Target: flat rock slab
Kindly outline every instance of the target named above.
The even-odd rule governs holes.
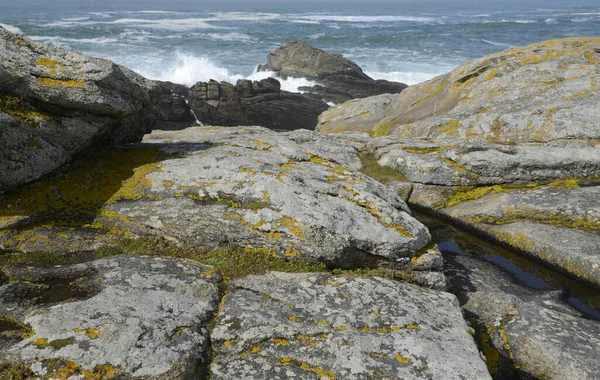
[[[600,370],[597,365],[597,359],[600,354],[600,322],[583,315],[563,301],[560,292],[537,290],[515,284],[511,276],[493,264],[471,256],[453,256],[445,261],[445,272],[465,311],[479,322],[484,330],[483,342],[490,348],[484,349],[493,360],[489,364],[490,370],[497,379],[513,379],[516,372],[506,373],[506,366],[497,364],[499,360],[510,360],[520,374],[530,377],[553,380],[574,379],[600,379]]]
[[[214,351],[211,373],[211,379],[377,379],[490,379],[489,374],[464,321],[455,295],[379,278],[358,278],[335,276],[327,274],[291,274],[272,272],[261,276],[250,276],[234,281],[221,309],[219,318],[211,337]]]
[[[304,258],[343,268],[380,265],[381,261],[403,269],[425,270],[433,268],[411,259],[431,242],[427,228],[410,216],[410,211],[402,199],[387,187],[359,172],[360,162],[356,149],[328,136],[304,130],[281,134],[259,127],[223,128],[198,127],[176,132],[155,132],[144,139],[145,145],[156,147],[171,156],[156,165],[136,169],[142,176],[135,175],[124,184],[115,202],[108,202],[103,207],[101,222],[136,233],[161,234],[184,243],[210,247],[221,244],[232,244],[251,249],[266,249],[281,257]]]
[[[446,139],[430,139],[389,136],[371,140],[364,148],[376,157],[381,165],[393,168],[402,173],[407,180],[424,184],[446,186],[474,186],[504,184],[518,184],[572,178],[598,177],[600,170],[600,150],[593,142],[583,143],[546,144],[532,145],[504,145]]]
[[[31,308],[20,321],[32,327],[29,337],[4,349],[0,354],[12,362],[25,362],[39,378],[81,378],[79,376],[113,377],[117,375],[139,377],[146,379],[186,379],[204,377],[210,358],[210,348],[207,325],[213,317],[222,293],[220,286],[221,277],[214,268],[190,261],[162,258],[118,256],[66,267],[40,268],[19,274],[13,270],[13,282],[0,287],[0,311],[4,316],[25,305]],[[39,287],[45,287],[45,292],[35,292]],[[31,299],[37,302],[31,306]]]

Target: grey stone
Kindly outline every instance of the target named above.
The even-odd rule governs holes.
[[[597,358],[600,353],[600,322],[583,315],[563,301],[560,292],[536,290],[515,284],[509,275],[493,264],[474,257],[460,255],[456,256],[447,257],[445,272],[466,313],[474,317],[490,338],[488,342],[499,354],[499,363],[490,363],[490,371],[498,378],[514,379],[518,373],[525,378],[540,378],[552,380],[573,379],[594,379],[600,377],[600,371],[597,365]],[[501,365],[502,361],[511,361],[517,371],[509,372],[505,366]]]
[[[380,278],[361,278],[334,276],[327,274],[290,274],[273,272],[262,276],[250,276],[234,281],[232,290],[227,295],[216,326],[211,337],[215,354],[211,369],[211,379],[264,379],[268,378],[289,379],[372,379],[377,377],[411,379],[490,379],[489,374],[464,321],[455,296],[447,293],[425,289]]]
[[[319,116],[318,123],[315,130],[325,133],[337,133],[347,131],[366,132],[370,132],[373,126],[385,116],[385,109],[391,102],[395,96],[391,94],[383,94],[360,99],[355,99],[330,108]]]
[[[29,365],[38,376],[60,373],[65,377],[86,374],[111,377],[118,375],[147,379],[187,379],[205,376],[210,359],[210,348],[207,323],[212,319],[221,295],[220,283],[221,278],[214,268],[185,260],[139,257],[118,256],[66,267],[38,268],[20,275],[12,272],[13,282],[0,286],[0,310],[3,314],[30,302],[31,298],[15,299],[15,295],[27,296],[36,291],[40,294],[32,310],[26,312],[22,322],[32,326],[33,335],[3,350],[2,356],[16,363],[23,362]],[[51,360],[63,362],[63,367],[57,370]],[[17,287],[30,287],[30,291],[18,291]],[[45,293],[37,288],[46,286]]]
[[[425,137],[474,140],[501,143],[542,142],[566,140],[587,140],[600,138],[600,112],[596,79],[600,74],[599,62],[600,41],[598,37],[583,37],[541,42],[522,48],[513,48],[466,63],[447,74],[408,88],[396,97],[385,110],[385,117],[375,124],[370,121],[357,128],[358,120],[348,119],[346,129],[339,123],[334,130],[364,130],[370,127],[372,136],[395,135],[410,137]],[[356,104],[347,105],[349,116],[353,114]],[[336,110],[339,115],[343,110]]]
[[[5,249],[17,251],[52,251],[58,244],[62,250],[72,251],[89,244],[104,245],[124,236],[158,236],[180,244],[209,249],[227,245],[268,253],[284,258],[324,263],[331,267],[350,269],[361,267],[386,267],[400,277],[432,287],[442,288],[446,285],[441,271],[439,251],[430,248],[431,238],[425,226],[411,217],[409,208],[396,192],[359,172],[361,165],[357,149],[334,137],[304,130],[282,133],[259,127],[218,128],[214,127],[196,127],[180,131],[156,131],[146,136],[143,142],[118,153],[110,153],[95,159],[93,168],[101,172],[66,172],[65,176],[22,189],[1,202],[0,237]],[[75,229],[57,228],[74,217],[84,219]],[[94,233],[94,228],[112,231],[112,238],[104,233]],[[100,184],[87,181],[88,176],[103,179]],[[70,180],[84,178],[73,185]],[[48,200],[43,204],[37,203],[40,198]]]
[[[405,84],[380,80],[374,80],[364,73],[358,65],[338,54],[332,54],[299,41],[292,41],[270,53],[267,58],[269,63],[258,68],[263,71],[272,71],[284,78],[289,77],[302,77],[315,80],[320,84],[302,89],[330,102],[339,103],[353,99],[388,93],[399,93],[407,87]]]
[[[89,57],[63,49],[42,44],[0,28],[0,58],[2,69],[0,73],[0,193],[36,179],[69,161],[73,155],[93,145],[121,144],[140,140],[143,135],[152,129],[158,116],[158,88],[156,84],[143,78],[132,71],[106,60]]]

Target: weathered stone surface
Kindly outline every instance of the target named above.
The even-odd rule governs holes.
[[[447,186],[471,186],[505,184],[523,184],[537,182],[547,182],[565,179],[592,178],[600,176],[600,150],[592,143],[585,146],[569,145],[561,146],[539,145],[510,145],[490,144],[479,142],[466,142],[457,140],[406,138],[392,136],[370,140],[366,145],[366,149],[374,155],[382,165],[390,167],[402,172],[409,181],[425,184]]]
[[[511,379],[515,378],[515,373],[506,371],[507,367],[496,362],[511,361],[519,374],[524,378],[557,379],[594,379],[600,377],[600,370],[597,365],[597,358],[600,353],[600,322],[582,315],[561,300],[561,292],[551,292],[531,289],[515,284],[511,276],[491,263],[466,255],[447,256],[445,272],[466,313],[474,318],[482,326],[481,336],[488,359],[488,366],[494,378]]]
[[[490,379],[489,374],[464,321],[455,296],[448,293],[429,290],[380,278],[358,278],[335,276],[327,274],[289,274],[273,272],[262,276],[250,276],[236,280],[227,296],[212,334],[212,342],[215,353],[211,369],[211,379],[349,379],[387,378],[392,379]]]
[[[156,106],[157,100],[156,85],[131,71],[106,60],[89,57],[63,49],[42,44],[0,28],[0,193],[36,179],[69,161],[73,155],[94,144],[117,144],[138,141],[153,128],[158,114]]]
[[[400,83],[383,80],[375,80],[366,75],[358,65],[338,54],[332,54],[298,41],[292,41],[267,55],[268,63],[263,66],[259,66],[259,70],[275,72],[280,77],[301,77],[316,80],[319,84],[311,87],[301,88],[302,91],[307,91],[328,101],[339,103],[352,99],[369,97],[375,95],[390,93],[399,93],[408,86]]]
[[[398,176],[413,183],[408,201],[413,204],[433,210],[438,214],[483,233],[503,243],[528,253],[587,281],[600,285],[600,257],[596,248],[600,242],[600,212],[595,201],[600,195],[600,150],[591,142],[510,146],[477,142],[463,142],[454,140],[410,138],[387,136],[366,141],[362,148],[376,157],[382,165],[399,170]],[[352,135],[340,134],[341,139],[348,140]]]
[[[360,130],[366,130],[370,124],[372,136],[393,135],[476,140],[503,143],[553,141],[565,139],[600,139],[600,110],[597,106],[599,99],[597,79],[600,75],[600,37],[587,38],[571,38],[543,42],[522,48],[515,48],[481,58],[460,66],[450,73],[411,87],[402,92],[385,110],[386,116],[378,122],[360,126]],[[346,130],[355,130],[357,120],[348,119]],[[348,115],[352,115],[357,105],[351,103],[348,107]],[[338,122],[335,132],[345,129]],[[324,121],[331,118],[326,114],[320,117]],[[334,112],[339,116],[343,109],[337,108]],[[324,124],[320,130],[328,131]]]
[[[318,122],[316,130],[325,133],[338,133],[350,130],[360,132],[368,132],[373,128],[371,127],[385,116],[385,109],[395,97],[391,94],[383,94],[362,99],[351,100],[341,105],[335,106],[330,108],[319,116]]]
[[[274,129],[290,130],[299,129],[314,129],[319,114],[329,107],[320,99],[280,90],[280,84],[275,78],[268,78],[260,81],[239,80],[235,86],[228,83],[212,81],[207,84],[200,82],[191,88],[189,97],[191,110],[201,122],[211,125],[237,126],[242,125],[258,125]]]
[[[357,150],[332,137],[304,130],[280,134],[261,127],[226,128],[198,127],[176,132],[155,132],[147,136],[143,143],[121,153],[110,153],[97,158],[88,169],[93,173],[95,167],[110,174],[90,174],[86,169],[24,189],[2,200],[0,237],[6,250],[37,250],[48,245],[49,237],[40,238],[48,224],[62,225],[68,219],[81,220],[86,228],[105,228],[118,234],[156,235],[187,245],[210,248],[228,245],[271,253],[280,257],[322,262],[332,267],[346,268],[386,266],[404,273],[404,277],[419,283],[440,288],[444,286],[439,252],[430,246],[429,231],[411,216],[407,206],[397,193],[357,171],[361,165]],[[67,227],[59,232],[69,237],[79,236],[77,227],[72,233]],[[102,245],[108,237],[102,235],[94,240]],[[74,193],[71,181],[81,176]],[[88,177],[100,179],[90,183]],[[50,236],[61,236],[55,232]]]
[[[65,267],[17,269],[8,269],[12,282],[0,286],[0,315],[10,317],[31,326],[32,331],[21,341],[4,348],[0,353],[5,360],[27,363],[38,378],[81,378],[110,378],[117,376],[151,379],[180,379],[199,378],[205,376],[210,359],[210,344],[206,325],[212,319],[221,295],[220,276],[214,268],[186,260],[120,256]]]

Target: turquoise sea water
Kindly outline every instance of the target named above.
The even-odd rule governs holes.
[[[261,74],[254,73],[256,65],[265,62],[267,53],[291,40],[301,40],[331,52],[340,53],[356,62],[371,76],[413,84],[446,72],[466,61],[514,46],[521,46],[544,40],[573,36],[600,36],[600,0],[544,1],[433,0],[361,1],[323,0],[319,1],[231,0],[216,1],[196,0],[18,0],[0,0],[0,23],[10,29],[19,31],[39,41],[69,48],[94,56],[111,59],[153,79],[162,79],[190,85],[199,80],[215,79],[232,81],[244,77],[258,78]],[[290,89],[304,83],[298,79],[284,83]]]

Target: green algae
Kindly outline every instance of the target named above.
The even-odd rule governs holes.
[[[5,228],[24,227],[44,223],[48,224],[75,225],[92,222],[103,205],[121,200],[135,200],[146,196],[145,190],[151,186],[151,181],[144,177],[149,173],[158,169],[158,162],[166,158],[167,154],[154,147],[145,147],[142,146],[121,151],[109,150],[81,161],[77,161],[55,174],[46,178],[0,197],[0,230],[0,234]]]
[[[395,181],[401,181],[406,180],[406,176],[402,173],[394,169],[380,165],[377,160],[373,155],[369,154],[360,154],[359,157],[361,161],[362,166],[360,170],[362,173],[384,184],[388,184]]]

